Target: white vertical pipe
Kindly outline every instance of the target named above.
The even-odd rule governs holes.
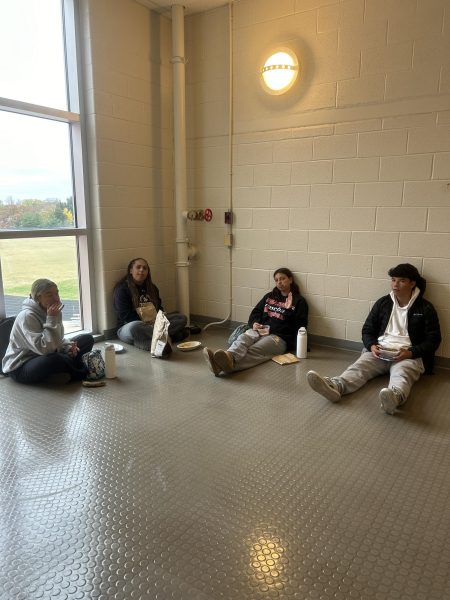
[[[172,55],[173,89],[174,137],[174,161],[176,232],[176,256],[177,282],[179,310],[188,317],[188,325],[190,321],[189,292],[189,266],[187,228],[187,222],[184,214],[187,210],[186,144],[186,119],[185,96],[185,67],[184,44],[184,6],[174,4],[171,8],[172,16]]]
[[[234,113],[233,109],[234,105],[233,68],[233,62],[234,58],[233,49],[233,7],[232,0],[229,0],[228,7],[229,54],[229,67],[228,76],[229,86],[228,141],[228,153],[229,197],[229,210],[233,215],[233,131]],[[229,311],[227,316],[223,319],[219,321],[210,322],[203,327],[203,331],[207,329],[211,326],[218,325],[225,323],[232,317],[233,293],[233,265],[232,261],[233,255],[233,249],[230,245],[228,255],[229,283]],[[232,234],[233,224],[227,226],[227,233]]]

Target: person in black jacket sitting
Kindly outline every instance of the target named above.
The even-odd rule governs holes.
[[[300,327],[306,327],[308,322],[308,306],[306,300],[300,295],[300,291],[292,272],[287,268],[281,267],[274,272],[273,277],[276,285],[271,292],[266,293],[251,312],[248,323],[249,329],[239,336],[233,344],[226,350],[220,349],[213,353],[209,348],[204,348],[203,353],[208,366],[216,377],[222,372],[229,373],[247,369],[269,360],[274,356],[281,354],[295,347],[297,332]]]
[[[435,353],[441,341],[441,335],[439,321],[436,311],[432,304],[423,297],[427,282],[419,273],[416,267],[408,263],[404,263],[390,269],[388,273],[391,278],[391,293],[378,299],[369,314],[362,328],[362,339],[364,348],[360,357],[339,376],[330,378],[320,376],[316,371],[308,371],[307,378],[309,385],[317,392],[332,402],[338,402],[342,395],[350,393],[358,389],[371,379],[379,375],[390,373],[389,386],[380,390],[379,396],[382,410],[389,415],[395,414],[397,408],[407,400],[412,386],[424,372],[432,373]]]
[[[120,340],[129,344],[133,344],[140,349],[150,351],[153,332],[153,324],[159,310],[164,311],[158,289],[151,279],[150,269],[147,261],[142,258],[135,258],[128,264],[127,273],[116,285],[114,289],[114,307],[117,315],[118,327],[117,334]],[[170,323],[169,334],[173,342],[178,342],[188,337],[190,331],[186,328],[187,317],[180,313],[173,312],[166,315]]]

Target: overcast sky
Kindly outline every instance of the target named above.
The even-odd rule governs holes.
[[[67,109],[65,89],[63,48],[60,0],[0,0],[0,96],[61,109]],[[0,110],[0,200],[4,200],[10,196],[17,198],[60,198],[64,200],[72,194],[70,158],[68,139],[68,126],[63,123],[24,116]]]

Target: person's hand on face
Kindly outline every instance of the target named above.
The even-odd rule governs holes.
[[[79,349],[77,343],[77,342],[72,341],[74,342],[71,342],[68,352],[69,356],[73,357],[74,358],[76,357],[79,351]]]
[[[38,301],[41,307],[46,311],[48,316],[56,316],[63,311],[64,306],[61,302],[58,289],[56,286],[52,286],[45,291],[38,297]]]
[[[47,307],[47,315],[52,316],[56,316],[60,313],[61,313],[64,307],[64,306],[61,302],[57,302],[52,304]]]

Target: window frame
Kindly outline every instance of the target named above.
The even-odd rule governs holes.
[[[63,110],[7,98],[0,97],[0,110],[45,119],[66,123],[69,127],[69,138],[71,157],[73,195],[76,219],[74,227],[41,229],[0,230],[0,240],[8,239],[54,237],[75,237],[77,249],[78,279],[82,331],[93,331],[96,324],[91,300],[92,292],[91,280],[89,275],[90,267],[89,252],[91,245],[88,224],[89,218],[86,204],[87,192],[87,166],[85,162],[84,128],[82,122],[82,89],[78,66],[81,62],[78,43],[79,31],[75,0],[61,0],[68,109]],[[0,318],[4,318],[6,314],[4,298],[3,280],[0,266]]]

